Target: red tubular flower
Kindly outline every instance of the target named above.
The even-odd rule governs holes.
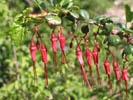
[[[106,73],[108,76],[108,83],[110,87],[110,91],[112,88],[112,86],[110,78],[110,64],[108,60],[106,59],[104,63],[104,68],[105,66]]]
[[[57,46],[57,41],[58,39],[55,33],[54,32],[51,34],[51,38],[50,39],[52,44],[52,48],[54,55],[53,60],[56,64],[56,58]]]
[[[117,67],[114,68],[115,75],[117,80],[120,80],[120,76],[121,77],[119,72],[119,68]]]
[[[61,30],[59,30],[58,33],[58,37],[60,44],[61,50],[63,50],[64,52],[65,47],[65,43],[66,39]]]
[[[87,75],[84,68],[84,64],[82,56],[82,51],[79,45],[76,47],[76,57],[77,57],[80,64],[83,77],[85,83],[88,87],[89,88],[90,88],[90,84],[88,80]]]
[[[93,86],[95,84],[94,79],[92,75],[92,54],[90,50],[89,50],[87,46],[86,49],[85,54],[87,62],[89,66],[89,69],[92,83]]]
[[[51,36],[50,40],[51,40],[53,52],[56,52],[57,50],[57,41],[58,39],[55,33],[52,33]]]
[[[126,94],[128,97],[128,87],[127,83],[128,77],[128,70],[125,68],[123,68],[122,71],[122,80],[126,81],[125,82]]]
[[[86,47],[86,52],[85,53],[87,62],[90,67],[92,66],[92,55],[91,51],[87,48]]]
[[[36,46],[33,41],[33,39],[30,44],[30,51],[33,63],[34,61],[35,63],[36,57],[36,50],[37,50]]]
[[[43,43],[42,42],[41,49],[42,61],[45,63],[47,63],[47,50]]]
[[[120,79],[119,66],[116,60],[113,60],[113,67],[115,74],[116,79],[119,80],[120,80]]]
[[[96,64],[97,77],[98,83],[101,84],[100,73],[99,74],[98,61],[98,52],[96,47],[94,47],[92,54],[94,62],[95,66]]]
[[[58,31],[58,37],[60,44],[60,45],[62,52],[62,64],[67,63],[67,62],[64,50],[65,50],[65,43],[66,39],[62,32],[61,27],[60,28]]]
[[[80,47],[81,46],[77,46],[76,51],[76,55],[81,66],[84,66],[84,64],[82,56],[82,51]]]
[[[106,72],[107,75],[110,75],[110,64],[108,60],[105,60],[104,65]]]
[[[94,61],[95,66],[97,63],[98,65],[98,52],[96,48],[94,48],[92,53]]]
[[[125,68],[123,68],[122,71],[122,80],[123,80],[127,81],[128,79],[128,70]]]
[[[47,61],[47,50],[43,43],[42,42],[41,49],[42,60],[44,63],[44,69],[46,81],[45,84],[47,88],[48,86],[48,74],[46,65]]]
[[[34,77],[34,81],[36,81],[37,77],[35,63],[36,57],[36,53],[37,49],[35,43],[34,45],[33,37],[30,44],[30,52],[32,60],[33,65]]]

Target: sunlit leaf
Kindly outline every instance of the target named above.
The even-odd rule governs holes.
[[[89,19],[89,15],[87,11],[82,9],[81,8],[80,13],[81,17],[85,19]]]
[[[79,18],[79,14],[75,12],[70,12],[71,15],[75,18]]]
[[[46,17],[46,19],[49,24],[56,25],[60,25],[61,24],[61,20],[58,16],[54,16],[50,15]]]

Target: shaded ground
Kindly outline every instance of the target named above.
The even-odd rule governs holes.
[[[115,4],[109,9],[107,11],[104,15],[107,16],[116,16],[112,19],[116,22],[120,21],[121,22],[125,22],[125,17],[124,4],[128,3],[128,4],[132,5],[131,4],[133,5],[133,0],[117,0],[113,3]]]

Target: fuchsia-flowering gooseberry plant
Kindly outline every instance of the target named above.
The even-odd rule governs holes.
[[[51,32],[47,34],[49,34],[49,40],[53,54],[53,62],[56,66],[58,61],[57,56],[58,42],[61,50],[61,64],[67,64],[71,61],[69,61],[65,52],[65,48],[69,46],[71,47],[67,50],[71,49],[75,50],[75,56],[80,67],[84,83],[88,88],[92,88],[96,85],[95,78],[97,79],[97,83],[100,85],[102,84],[102,80],[100,75],[101,73],[100,71],[101,67],[104,69],[108,79],[107,82],[111,91],[113,89],[111,79],[112,76],[115,76],[119,87],[124,83],[125,87],[126,94],[128,97],[128,82],[130,79],[130,74],[132,74],[128,72],[129,67],[132,66],[133,56],[133,24],[127,25],[128,23],[132,23],[133,17],[131,16],[133,12],[131,11],[129,6],[125,5],[126,22],[125,24],[118,22],[113,22],[112,17],[101,16],[97,16],[93,18],[89,18],[89,15],[87,11],[79,8],[79,7],[74,5],[72,0],[48,0],[44,2],[38,0],[34,0],[37,5],[40,9],[39,13],[32,11],[28,7],[19,17],[18,15],[12,27],[13,31],[17,30],[19,28],[23,30],[21,34],[15,33],[19,35],[15,36],[12,32],[12,39],[15,44],[19,44],[22,39],[17,40],[17,36],[21,35],[23,39],[23,34],[24,30],[28,27],[28,24],[34,24],[33,30],[33,34],[31,34],[30,46],[29,47],[31,58],[33,64],[34,78],[35,82],[37,80],[36,63],[36,50],[40,51],[44,65],[45,86],[48,87],[48,72],[47,67],[48,63],[48,59],[47,55],[49,51],[45,44],[39,31],[39,28],[44,24],[51,28]],[[100,54],[102,52],[106,52],[104,56],[104,61],[99,60],[102,58]],[[86,61],[89,69],[89,76],[87,73],[85,66]],[[47,2],[51,8],[51,9],[45,7],[45,2]],[[119,63],[117,56],[120,55],[122,64]],[[93,70],[91,69],[95,69],[96,75],[94,78]],[[67,39],[71,39],[71,43],[67,43]],[[117,54],[114,51],[121,51]],[[62,31],[66,29],[66,32]],[[100,65],[102,63],[103,67]]]

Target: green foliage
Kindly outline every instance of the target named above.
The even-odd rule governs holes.
[[[130,54],[133,55],[133,45],[129,44],[131,45],[126,46],[124,49],[123,54],[130,55]]]
[[[126,21],[129,22],[133,20],[133,12],[131,10],[130,6],[126,4],[125,7],[125,9]]]
[[[113,36],[108,36],[107,39],[109,45],[113,46],[117,46],[118,45],[120,41],[120,37],[117,35],[111,35]]]
[[[11,64],[10,66],[10,60],[8,59],[11,59],[13,55],[12,56],[12,52],[11,49],[12,49],[11,45],[8,44],[12,41],[7,41],[3,39],[1,39],[0,42],[0,55],[1,53],[0,58],[0,62],[1,60],[0,65],[0,70],[1,68],[0,73],[0,77],[1,75],[0,80],[0,87],[4,86],[3,85],[3,83],[8,83],[9,80],[12,79],[11,70],[10,72],[11,67],[10,69]]]
[[[106,43],[112,45],[110,48],[111,50],[115,50],[116,59],[117,59],[120,65],[120,69],[122,69],[122,62],[120,52],[121,48],[125,47],[123,51],[125,55],[132,55],[132,45],[125,46],[125,39],[123,36],[124,33],[132,33],[132,29],[128,28],[121,24],[120,31],[123,33],[121,34],[112,35],[112,30],[115,23],[112,23],[111,17],[99,16],[94,18],[90,18],[93,16],[103,12],[111,5],[111,1],[101,0],[46,0],[34,0],[34,3],[32,0],[28,0],[23,1],[19,0],[14,1],[12,0],[3,0],[0,5],[2,8],[0,11],[1,16],[0,17],[1,22],[0,25],[2,35],[0,34],[0,82],[0,100],[43,100],[47,100],[51,99],[56,100],[89,100],[93,99],[104,100],[112,100],[116,99],[121,100],[121,96],[118,95],[120,90],[118,86],[113,72],[111,72],[111,79],[113,86],[113,94],[108,91],[107,77],[103,68],[103,62],[105,58],[106,53],[104,49],[108,45],[103,43],[103,40],[108,36]],[[75,40],[72,42],[73,46],[70,50],[68,46],[71,38],[67,33],[70,31],[73,31],[75,35],[79,37],[89,32],[90,36],[95,35],[92,33],[98,32],[98,39],[101,49],[99,56],[100,57],[99,62],[100,74],[102,81],[102,85],[99,86],[97,82],[95,77],[95,85],[92,89],[88,89],[83,82],[81,75],[80,67],[75,56],[75,52],[76,42]],[[37,74],[37,81],[38,82],[34,83],[34,78],[32,65],[29,47],[30,40],[33,33],[33,25],[38,23],[42,23],[38,29],[38,31],[42,38],[42,42],[45,42],[45,44],[48,49],[48,66],[49,86],[47,89],[45,86],[45,80],[43,68],[43,64],[41,60],[40,51],[37,52],[37,60],[36,64]],[[57,55],[58,61],[56,66],[53,62],[53,54],[50,42],[50,34],[54,28],[57,33],[57,25],[64,25],[63,32],[66,37],[67,36],[65,53],[67,54],[68,65],[61,65],[61,51],[59,47],[58,48]],[[94,37],[88,37],[89,45],[90,50],[92,50],[94,45]],[[133,99],[133,89],[132,84],[129,80],[128,85],[130,86],[129,95],[129,99]],[[132,56],[127,56],[128,60],[131,62],[128,67],[130,75],[132,72]],[[83,58],[85,63],[85,70],[87,71],[88,79],[91,83],[91,79],[89,76],[89,69],[85,58]],[[30,17],[29,14],[35,14],[38,12],[42,16],[38,18],[34,17]],[[94,63],[92,67],[94,77],[96,76],[95,66],[94,67]],[[125,85],[121,84],[122,91],[125,97],[124,86]],[[84,43],[81,43],[81,46],[84,53]],[[49,12],[48,16],[44,16],[47,10]],[[104,27],[98,27],[99,24]],[[112,61],[111,57],[108,58]],[[9,35],[11,36],[11,41]],[[37,4],[35,5],[31,3]],[[26,8],[30,6],[30,8]],[[17,45],[16,47],[13,45]]]
[[[25,28],[18,24],[14,23],[13,24],[10,28],[10,33],[9,33],[11,36],[11,38],[14,44],[18,46],[19,45],[21,44],[23,39],[24,39]]]

